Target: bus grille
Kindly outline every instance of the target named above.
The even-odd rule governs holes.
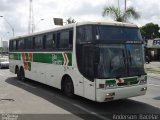
[[[138,84],[139,81],[129,81],[131,82],[118,83],[117,82],[117,86],[126,86]]]

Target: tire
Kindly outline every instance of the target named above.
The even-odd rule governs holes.
[[[23,68],[21,68],[20,71],[20,80],[24,81],[25,79],[25,73]]]
[[[20,80],[21,78],[19,68],[17,67],[16,69],[17,79]]]
[[[0,63],[0,69],[2,69],[2,65]]]
[[[65,78],[63,89],[66,96],[72,98],[74,97],[74,88],[73,83],[71,79],[72,78],[66,77],[68,78]]]

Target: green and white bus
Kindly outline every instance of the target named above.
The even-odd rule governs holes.
[[[140,32],[137,26],[133,24],[116,22],[79,22],[77,23],[71,24],[46,31],[35,33],[28,35],[12,38],[9,45],[9,54],[10,62],[9,67],[11,72],[17,74],[18,79],[23,80],[27,78],[49,85],[62,90],[67,96],[71,97],[75,95],[81,96],[91,100],[99,102],[103,102],[120,99],[143,95],[146,93],[147,87],[147,77],[146,73],[144,69],[144,55],[143,44]]]

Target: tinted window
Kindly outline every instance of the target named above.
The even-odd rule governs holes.
[[[102,40],[120,40],[118,41],[125,40],[131,40],[133,41],[142,40],[142,38],[139,30],[138,29],[138,28],[123,27],[109,26],[104,26],[100,25],[102,26],[98,26],[98,29],[100,36]]]
[[[69,31],[63,31],[65,32],[61,32],[60,35],[59,48],[69,48]]]
[[[13,41],[9,41],[9,50],[12,51],[13,49]]]
[[[55,34],[50,33],[46,35],[46,47],[47,49],[52,48],[54,48],[55,44]]]
[[[18,42],[18,48],[19,50],[23,50],[24,48],[24,39],[20,39]]]
[[[56,41],[58,48],[63,49],[72,49],[73,43],[73,30],[72,29],[70,30],[63,31],[57,34],[57,43]]]
[[[80,43],[84,43],[88,42],[93,41],[92,32],[93,34],[92,27],[93,26],[79,26],[81,27],[77,27],[77,42]]]
[[[17,50],[18,47],[17,42],[15,39],[13,42],[13,50]]]
[[[24,41],[25,45],[25,49],[28,50],[33,48],[33,42],[31,37],[29,38],[25,38]]]
[[[41,36],[36,36],[34,42],[34,48],[37,49],[42,49],[43,47],[43,37]]]
[[[72,48],[73,44],[73,30],[70,30],[69,33],[69,48]]]

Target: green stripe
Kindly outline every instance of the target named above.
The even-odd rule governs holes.
[[[27,62],[28,66],[28,70],[31,71],[31,62]]]
[[[27,61],[29,61],[29,58],[28,53],[25,53],[26,62]]]
[[[9,55],[9,59],[17,60],[21,60],[21,54],[19,53],[10,53]]]
[[[33,56],[33,62],[47,63],[50,63],[51,65],[52,61],[52,54],[46,53],[34,53]]]
[[[33,53],[32,58],[33,56],[33,62],[45,63],[52,64],[63,65],[64,63],[63,53]],[[10,59],[17,60],[21,60],[21,53],[10,53]],[[69,61],[68,64],[68,66],[72,66],[72,53],[66,53]],[[29,61],[29,57],[28,53],[25,53],[25,57],[27,62]]]
[[[67,53],[67,56],[69,61],[68,66],[72,66],[72,54],[71,53]]]
[[[134,78],[124,78],[124,82],[127,83],[125,82],[130,82],[137,81],[137,77],[132,77]]]
[[[117,82],[114,80],[107,80],[106,82],[107,86],[109,84],[115,84]]]

